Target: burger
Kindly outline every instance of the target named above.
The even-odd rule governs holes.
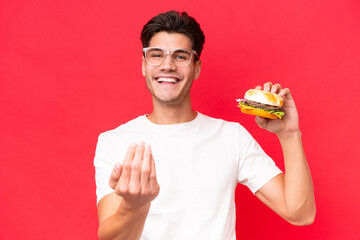
[[[281,119],[284,115],[283,100],[281,96],[277,94],[261,90],[255,89],[249,89],[245,94],[244,99],[237,99],[238,105],[241,109],[242,112],[246,114],[255,115],[267,118],[274,119],[280,118]]]

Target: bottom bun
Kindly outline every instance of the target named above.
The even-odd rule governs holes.
[[[246,114],[254,115],[264,117],[264,118],[277,119],[278,117],[274,114],[268,112],[261,109],[255,108],[250,108],[246,107],[246,108],[241,107],[241,112],[245,113]]]

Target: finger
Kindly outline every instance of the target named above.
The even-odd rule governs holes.
[[[151,168],[151,149],[150,145],[146,145],[145,147],[143,159],[141,171],[141,185],[142,189],[145,189],[149,184]]]
[[[268,121],[269,120],[263,117],[257,116],[256,115],[255,121],[258,125],[259,127],[263,129],[266,128]]]
[[[264,84],[263,90],[266,91],[270,92],[272,85],[272,83],[270,82],[268,82]]]
[[[153,156],[151,156],[150,165],[151,165],[150,176],[150,187],[153,189],[157,189],[159,187],[158,184],[156,174],[155,162]]]
[[[274,84],[276,85],[272,85],[271,90],[272,93],[279,93],[281,90],[281,85],[279,84]]]
[[[117,187],[120,191],[124,192],[127,191],[127,190],[131,175],[131,166],[135,153],[135,149],[137,145],[134,143],[132,143],[129,147],[126,154],[123,164],[122,169],[122,173],[118,182]]]
[[[131,175],[129,184],[129,188],[133,194],[138,194],[140,191],[140,181],[142,162],[145,145],[145,143],[144,142],[140,142],[137,146],[135,152],[134,159],[131,166]]]
[[[289,89],[287,88],[285,88],[281,90],[279,94],[281,96],[286,98],[286,97],[290,96],[291,98],[291,94]]]
[[[259,85],[255,87],[255,89],[260,90],[262,90],[262,86]]]
[[[109,181],[109,186],[113,189],[115,189],[120,177],[122,170],[122,165],[120,163],[116,163],[114,168],[111,174]]]
[[[294,100],[290,91],[288,88],[285,88],[284,90],[283,88],[279,94],[284,100],[284,104],[285,110],[290,107],[291,108],[296,108],[296,106]]]
[[[123,163],[123,165],[128,165],[132,163],[136,147],[137,147],[137,144],[136,143],[132,143],[128,148],[128,149],[125,156]]]

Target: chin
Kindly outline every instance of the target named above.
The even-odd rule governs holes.
[[[153,93],[153,99],[157,102],[161,104],[172,105],[183,105],[186,101],[188,95],[186,96],[176,95],[178,96],[160,96],[155,94],[155,96]]]

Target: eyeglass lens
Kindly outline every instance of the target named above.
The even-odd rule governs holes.
[[[146,50],[146,59],[150,65],[161,65],[164,60],[166,56],[166,52],[162,49],[158,48],[151,48]],[[177,66],[188,65],[191,59],[191,54],[188,52],[184,50],[180,49],[173,51],[171,55],[172,60]]]

